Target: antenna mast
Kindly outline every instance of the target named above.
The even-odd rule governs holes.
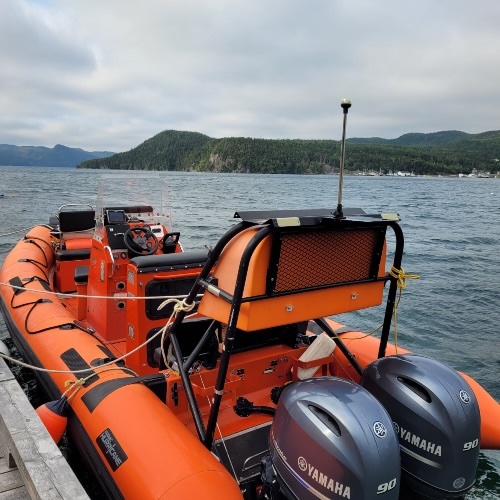
[[[348,110],[352,105],[350,99],[344,98],[341,102],[341,106],[343,110],[343,130],[341,146],[340,157],[339,185],[338,192],[338,201],[336,213],[335,212],[336,217],[341,218],[343,217],[342,200],[343,175],[344,173],[345,151],[346,131],[346,125]]]

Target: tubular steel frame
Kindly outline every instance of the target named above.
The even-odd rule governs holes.
[[[395,220],[385,220],[379,215],[366,215],[351,218],[317,217],[305,217],[299,226],[280,228],[276,219],[270,219],[263,223],[258,223],[245,220],[234,226],[221,238],[212,251],[195,284],[184,301],[188,304],[192,304],[200,290],[215,289],[218,296],[230,304],[230,310],[223,350],[220,359],[210,412],[206,428],[203,421],[189,377],[189,363],[185,363],[176,331],[186,315],[184,311],[179,312],[170,329],[169,335],[185,392],[199,438],[209,450],[212,448],[224,387],[237,328],[238,318],[242,302],[265,299],[275,295],[267,293],[261,296],[243,298],[243,292],[251,259],[258,245],[269,235],[277,236],[281,233],[306,233],[312,229],[339,230],[339,231],[362,227],[380,226],[384,228],[391,227],[395,234],[396,242],[394,254],[393,267],[400,270],[403,253],[404,241],[402,230]],[[242,231],[252,226],[259,229],[247,244],[240,261],[233,294],[217,288],[209,279],[209,275],[228,243]],[[390,281],[378,354],[379,358],[385,356],[397,291],[397,278],[387,274],[383,277],[377,277],[362,281]],[[333,338],[340,345],[341,350],[350,360],[354,359],[351,354],[338,338]],[[324,330],[327,323],[319,319],[319,324]],[[358,363],[353,364],[358,371],[362,370]]]

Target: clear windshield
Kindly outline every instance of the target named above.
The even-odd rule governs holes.
[[[125,174],[121,171],[120,174],[105,174],[99,179],[96,206],[96,221],[98,226],[104,224],[106,212],[112,210],[124,210],[128,219],[139,219],[148,224],[163,224],[169,233],[173,230],[167,180],[157,173],[146,174],[133,172]]]

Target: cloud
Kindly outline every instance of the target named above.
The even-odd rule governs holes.
[[[378,136],[390,138],[412,131],[426,132],[454,129],[474,133],[497,128],[500,103],[498,85],[500,69],[496,63],[500,36],[495,22],[500,18],[500,5],[494,0],[484,0],[474,5],[464,0],[424,1],[413,3],[390,0],[385,2],[316,0],[308,3],[298,0],[214,0],[210,2],[198,0],[145,0],[141,3],[128,0],[44,0],[3,0],[0,6],[0,106],[0,143],[43,145],[65,144],[90,150],[126,151],[164,129],[199,131],[213,137],[242,136],[273,138],[341,138],[341,98],[348,96],[354,101],[349,117],[348,136]]]

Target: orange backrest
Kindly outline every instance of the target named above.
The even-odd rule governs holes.
[[[259,243],[253,253],[249,263],[237,325],[240,330],[251,331],[294,323],[374,306],[381,304],[385,279],[385,224],[355,225],[348,226],[287,228],[274,230]],[[262,226],[253,226],[236,235],[225,247],[210,277],[217,287],[204,294],[199,309],[199,313],[225,323],[229,321],[231,304],[226,297],[234,295],[239,266],[245,250],[252,239],[262,230]],[[218,294],[217,289],[226,294]]]

